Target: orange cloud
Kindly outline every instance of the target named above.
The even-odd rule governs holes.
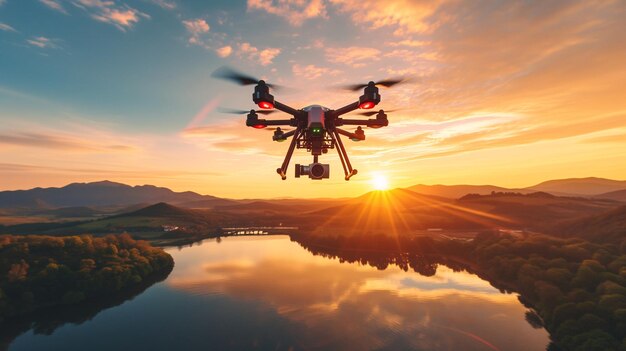
[[[281,53],[281,49],[277,48],[270,48],[260,49],[251,45],[251,44],[247,42],[243,42],[238,45],[238,50],[237,54],[242,57],[246,57],[252,60],[258,61],[261,65],[265,66],[270,64],[274,61],[272,60]]]
[[[219,57],[225,58],[229,56],[230,56],[233,51],[232,47],[228,45],[215,50]]]
[[[324,0],[313,0],[309,1],[293,0],[282,0],[276,1],[270,0],[247,0],[247,6],[248,10],[261,10],[271,14],[276,15],[285,19],[292,25],[299,26],[306,20],[319,17],[323,18],[327,18],[326,5]]]
[[[329,62],[347,65],[354,67],[364,67],[368,62],[379,61],[381,52],[379,49],[368,47],[363,47],[351,46],[353,47],[341,48],[327,48],[325,51],[326,58]]]
[[[145,18],[149,20],[150,16],[140,11],[128,6],[117,6],[113,1],[93,0],[77,0],[73,4],[80,8],[90,12],[92,18],[98,21],[111,24],[115,26],[120,30],[125,31],[130,28],[135,24],[139,22],[140,18]]]
[[[81,138],[73,136],[46,134],[27,132],[15,132],[11,133],[0,134],[0,144],[11,146],[15,146],[32,147],[50,149],[56,149],[75,152],[114,152],[131,151],[136,148],[128,145],[118,144],[103,144],[100,142],[95,142],[88,138]]]
[[[67,14],[67,12],[64,8],[59,1],[55,0],[39,0],[41,3],[50,8],[54,10],[58,11],[62,13]]]
[[[306,65],[294,64],[292,67],[292,71],[295,76],[302,77],[306,79],[314,79],[318,78],[323,75],[327,75],[334,76],[338,75],[340,72],[339,70],[335,70],[327,67],[320,67],[312,64]]]
[[[375,29],[386,27],[393,27],[396,35],[400,36],[409,33],[423,33],[432,31],[444,18],[432,19],[437,11],[445,1],[431,0],[422,0],[418,1],[410,0],[393,0],[387,1],[365,0],[330,0],[331,3],[336,6],[343,12],[349,13],[353,21],[360,24],[367,24],[370,28]]]

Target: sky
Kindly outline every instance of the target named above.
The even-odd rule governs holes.
[[[133,185],[149,184],[231,198],[314,197],[345,197],[358,195],[373,189],[372,179],[386,178],[392,188],[421,184],[489,184],[523,188],[550,179],[593,176],[626,180],[626,1],[604,1],[316,0],[232,1],[170,0],[0,0],[0,191],[55,186],[106,179]],[[334,109],[358,100],[358,94],[340,89],[341,85],[402,76],[411,78],[408,84],[381,90],[382,100],[377,108],[391,109],[388,128],[366,129],[366,141],[346,143],[351,160],[360,173],[346,183],[337,154],[331,151],[320,160],[331,164],[331,180],[317,181],[293,178],[293,163],[310,164],[312,157],[303,150],[296,151],[285,182],[275,172],[282,162],[288,144],[272,142],[272,132],[245,127],[245,117],[220,113],[218,107],[253,109],[252,87],[243,87],[210,77],[223,64],[287,87],[274,94],[277,100],[297,108],[317,103]]]

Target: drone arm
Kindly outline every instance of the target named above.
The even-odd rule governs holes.
[[[288,132],[287,132],[283,134],[282,133],[282,138],[285,139],[289,138],[290,137],[295,135],[296,131],[297,130],[293,130]]]
[[[352,125],[372,127],[380,127],[387,126],[389,122],[385,119],[386,120],[374,119],[363,120],[351,119],[346,119],[338,118],[335,123],[336,126],[348,125]]]
[[[335,129],[337,133],[345,136],[351,139],[356,139],[363,140],[365,139],[364,134],[362,136],[355,134],[357,133],[352,133],[339,128],[335,128]]]
[[[359,102],[357,101],[355,102],[340,108],[334,111],[334,116],[337,117],[341,116],[342,115],[353,111],[359,108]]]
[[[284,104],[277,101],[274,101],[274,107],[279,110],[286,113],[291,115],[296,116],[299,114],[299,111],[289,106]]]
[[[256,120],[253,124],[247,125],[250,126],[255,126],[259,125],[268,126],[296,126],[296,120],[294,117],[293,119],[285,120],[272,120],[260,119]]]

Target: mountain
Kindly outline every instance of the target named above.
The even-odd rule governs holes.
[[[528,194],[510,193],[496,193],[489,195],[468,195],[458,200],[456,205],[481,213],[487,213],[498,218],[504,218],[509,222],[506,226],[514,228],[526,228],[538,231],[544,231],[563,221],[575,219],[591,215],[597,215],[620,206],[620,203],[612,200],[597,199],[580,197],[563,197],[544,192],[537,192]]]
[[[626,189],[622,190],[619,190],[605,193],[593,196],[596,198],[606,199],[610,199],[623,202],[626,202]]]
[[[593,241],[613,243],[619,243],[626,239],[626,206],[622,206],[603,213],[589,216],[561,223],[555,226],[551,233],[560,236],[577,236]]]
[[[468,194],[474,194],[487,195],[493,192],[520,192],[524,193],[531,192],[531,190],[519,189],[511,189],[490,185],[439,185],[441,184],[433,185],[427,185],[417,184],[419,185],[412,186],[406,189],[425,195],[433,195],[456,199]]]
[[[261,212],[277,212],[288,213],[291,209],[291,207],[268,201],[252,201],[252,202],[240,204],[224,206],[219,206],[214,209],[221,211],[234,212],[248,213]]]
[[[592,177],[586,178],[576,178],[553,180],[547,181],[528,188],[537,191],[542,191],[554,194],[573,194],[590,196],[626,189],[626,181],[615,180]]]
[[[302,228],[316,228],[317,233],[331,233],[338,234],[345,233],[360,234],[380,232],[384,233],[393,232],[399,235],[410,235],[412,231],[434,228],[454,229],[458,230],[490,228],[503,225],[498,219],[456,205],[455,200],[438,196],[421,194],[405,189],[396,189],[388,191],[374,191],[339,205],[301,215]]]
[[[623,181],[591,177],[586,178],[580,178],[562,179],[546,181],[530,187],[522,188],[507,188],[490,185],[425,185],[421,184],[412,186],[406,189],[426,195],[436,195],[456,199],[468,194],[473,194],[488,195],[494,192],[514,192],[524,194],[536,192],[546,192],[554,195],[570,197],[573,196],[594,196],[601,197],[597,195],[626,189],[626,181]],[[626,201],[626,190],[624,194],[609,194],[603,198]]]
[[[113,217],[154,217],[177,218],[195,218],[202,212],[194,210],[180,208],[169,204],[164,202],[161,202],[156,204],[152,205],[130,212],[121,214]]]
[[[36,188],[28,190],[6,191],[0,192],[0,208],[18,207],[37,208],[50,208],[92,206],[127,206],[140,203],[170,202],[174,204],[197,201],[210,201],[215,205],[222,202],[226,204],[226,200],[211,196],[203,195],[193,192],[175,192],[166,188],[149,185],[133,186],[107,181],[88,183],[73,183],[60,188]]]
[[[461,231],[500,228],[543,231],[558,223],[593,214],[599,214],[621,205],[617,201],[576,197],[562,197],[543,192],[524,194],[513,192],[499,192],[486,195],[473,194],[464,196],[457,200],[439,196],[421,194],[405,189],[396,189],[386,192],[371,192],[347,202],[320,210],[299,215],[303,228],[317,228],[318,233],[343,233],[348,232],[357,233],[394,232],[404,235],[417,231],[440,229]]]

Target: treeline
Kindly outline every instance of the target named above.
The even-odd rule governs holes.
[[[167,274],[172,270],[174,263],[172,257],[160,249],[154,248],[144,241],[135,241],[127,234],[117,236],[113,235],[97,238],[88,235],[60,237],[42,236],[20,236],[6,235],[0,236],[0,323],[16,316],[30,314],[44,307],[75,304],[102,296],[107,296],[138,285],[154,275]]]
[[[303,235],[292,238],[315,254],[336,257],[343,261],[359,262],[383,269],[390,264],[395,264],[406,270],[410,268],[421,274],[433,275],[439,262],[457,269],[464,267],[504,291],[519,293],[521,302],[536,311],[541,318],[538,322],[550,332],[553,341],[548,350],[597,351],[626,350],[626,239],[619,245],[593,243],[579,239],[561,239],[539,235],[518,237],[490,232],[480,233],[473,241],[447,240],[436,240],[429,237],[345,236],[323,236]],[[338,248],[351,248],[347,252]]]
[[[488,195],[484,195],[476,193],[470,193],[463,196],[458,200],[468,200],[486,198],[493,197],[491,198],[498,197],[517,197],[540,198],[554,198],[557,197],[549,193],[543,192],[535,192],[526,194],[518,192],[499,192],[493,191]]]
[[[521,295],[522,302],[534,308],[541,317],[554,342],[551,350],[595,351],[626,350],[626,241],[622,242],[621,246],[596,244],[578,239],[563,240],[545,236],[532,236],[522,239],[516,239],[504,236],[478,236],[471,245],[471,255],[482,271],[491,277],[492,282],[502,282]]]

